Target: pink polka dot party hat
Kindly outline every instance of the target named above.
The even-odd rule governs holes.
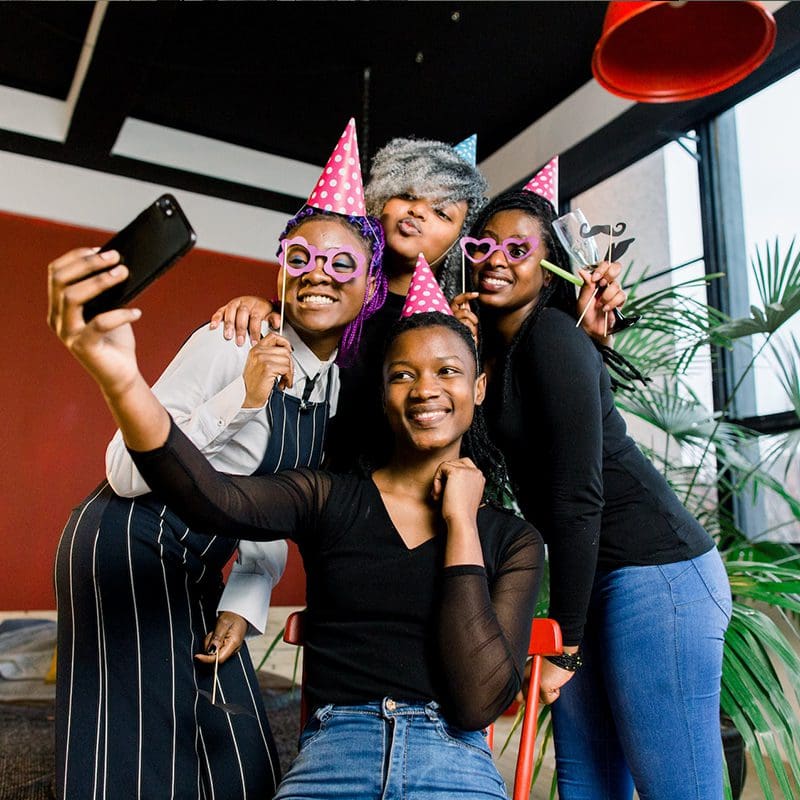
[[[523,187],[523,191],[527,191],[540,195],[551,202],[556,210],[558,210],[558,169],[559,157],[556,155]]]
[[[317,183],[307,201],[307,205],[323,210],[347,215],[366,216],[361,168],[359,158],[355,121],[351,118],[335,147]]]
[[[423,254],[419,253],[418,258],[402,312],[401,318],[420,313],[436,311],[452,315],[449,305],[432,271]]]

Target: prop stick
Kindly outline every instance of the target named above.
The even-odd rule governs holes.
[[[579,287],[583,286],[584,282],[582,278],[544,259],[539,262],[541,266],[558,276],[570,282]]]
[[[215,652],[215,658],[214,669],[213,682],[211,702],[214,706],[216,703],[217,677],[218,673],[219,655],[219,647]]]
[[[283,270],[282,279],[281,300],[280,323],[279,335],[283,336],[284,329],[285,307],[285,300],[287,275],[286,268],[286,249],[284,246],[283,251],[283,257],[282,264]]]
[[[581,314],[576,323],[575,327],[579,327],[589,308],[594,299],[598,293],[599,289],[599,285],[594,291],[582,310]]]
[[[613,227],[611,224],[609,227],[610,232],[609,237],[609,242],[607,254],[607,261],[611,262],[611,257],[613,246]],[[608,337],[608,312],[604,312],[604,337]]]
[[[462,290],[462,294],[466,292],[465,269],[465,256],[462,248],[461,255],[461,268]]]

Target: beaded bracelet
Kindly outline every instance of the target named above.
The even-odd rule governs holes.
[[[565,653],[555,656],[545,656],[550,662],[562,669],[573,672],[577,671],[583,664],[583,660],[580,651],[573,654]]]

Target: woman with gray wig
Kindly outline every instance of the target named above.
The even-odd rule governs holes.
[[[396,138],[379,150],[372,162],[369,182],[364,189],[368,212],[382,219],[387,235],[387,250],[383,263],[390,277],[400,274],[406,277],[394,290],[405,296],[418,253],[422,251],[437,276],[446,296],[451,297],[461,291],[461,255],[457,244],[463,231],[467,231],[485,202],[486,181],[475,166],[469,163],[450,146],[442,142],[424,139]],[[402,225],[397,229],[392,227],[404,222],[403,212],[414,218],[414,203],[428,207],[422,211],[439,218],[442,213],[453,214],[455,222],[462,220],[459,229],[444,251],[426,238],[422,229],[419,237],[414,236],[414,225]],[[405,254],[412,251],[409,268]]]

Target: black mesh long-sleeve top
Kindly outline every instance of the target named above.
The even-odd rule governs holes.
[[[580,644],[595,571],[682,561],[701,555],[714,546],[710,536],[680,502],[660,473],[648,461],[627,434],[625,422],[615,406],[609,375],[596,348],[570,317],[557,309],[547,308],[521,342],[506,369],[511,369],[508,397],[502,397],[503,376],[499,374],[490,382],[485,407],[491,435],[505,456],[522,512],[541,532],[549,548],[551,615],[560,623],[566,645]]]
[[[324,704],[359,704],[389,697],[408,702],[438,701],[451,723],[466,729],[478,729],[496,718],[513,699],[520,686],[543,561],[543,543],[532,525],[492,506],[481,506],[477,519],[485,566],[443,567],[445,532],[409,550],[393,525],[372,478],[293,469],[267,476],[237,477],[218,474],[173,423],[167,442],[158,450],[131,454],[147,484],[194,530],[253,540],[290,538],[299,545],[307,575],[307,614],[305,622],[306,693],[312,707]]]

